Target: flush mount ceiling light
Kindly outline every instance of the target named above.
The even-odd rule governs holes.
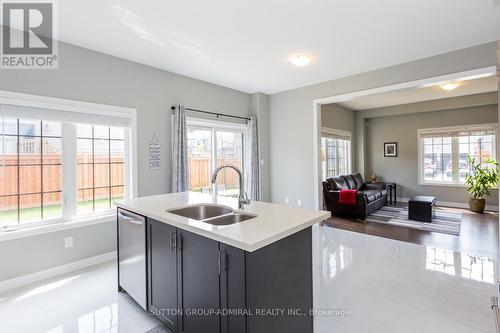
[[[443,90],[450,91],[455,89],[461,84],[458,82],[450,82],[440,85],[440,86]]]
[[[292,64],[298,67],[303,67],[309,64],[312,58],[311,55],[307,54],[293,54],[289,59]]]

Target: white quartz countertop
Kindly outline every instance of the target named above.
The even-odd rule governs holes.
[[[258,215],[257,217],[241,222],[225,226],[217,226],[173,214],[166,211],[172,209],[194,204],[207,203],[219,204],[231,207],[234,211],[238,212],[237,199],[192,192],[182,192],[123,200],[115,203],[117,206],[168,224],[249,252],[252,252],[284,238],[324,220],[330,216],[330,212],[298,207],[254,201],[244,207],[243,211],[249,213]]]

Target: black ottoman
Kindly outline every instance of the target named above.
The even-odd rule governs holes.
[[[431,222],[434,215],[434,207],[436,202],[436,198],[431,196],[415,196],[410,199],[408,203],[408,217],[410,220],[414,220],[426,222]]]

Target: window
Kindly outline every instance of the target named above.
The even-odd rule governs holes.
[[[20,223],[60,217],[62,216],[61,198],[61,124],[56,122],[34,121],[8,118],[4,120],[5,135],[3,137],[2,164],[0,172],[0,225],[14,223]]]
[[[467,157],[471,156],[482,162],[488,159],[496,159],[495,145],[496,139],[496,125],[478,125],[480,126],[460,127],[453,127],[437,129],[423,129],[419,130],[419,180],[421,184],[463,184],[469,171],[467,163]]]
[[[200,121],[190,118],[187,123],[188,157],[190,191],[196,191],[206,193],[211,192],[211,178],[213,170],[218,166],[225,164],[230,164],[236,166],[244,173],[244,147],[246,136],[246,125],[211,121]],[[239,181],[237,173],[230,169],[222,169],[218,175],[216,185],[217,195],[234,196],[238,194],[239,186]]]
[[[112,207],[112,200],[123,199],[124,193],[124,168],[125,142],[124,129],[106,126],[98,126],[77,124],[77,213],[87,213],[110,210]]]
[[[112,202],[131,195],[132,174],[130,159],[133,152],[130,145],[131,129],[129,115],[117,117],[116,109],[111,117],[104,116],[105,110],[90,110],[86,113],[74,111],[62,111],[17,105],[0,105],[0,232],[4,227],[17,228],[67,221],[86,216],[90,217],[109,213],[113,208]]]
[[[322,176],[323,180],[328,178],[350,173],[351,171],[351,134],[347,132],[323,128],[321,136],[321,154]]]

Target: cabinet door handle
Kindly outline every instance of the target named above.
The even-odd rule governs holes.
[[[493,312],[494,319],[496,330],[497,333],[499,333],[500,331],[500,314],[498,298],[496,297],[491,297],[491,308]]]
[[[172,251],[173,252],[177,252],[177,234],[174,230],[173,232],[170,232],[170,248]]]
[[[218,258],[217,262],[218,268],[218,273],[220,276],[221,272],[221,252],[219,249],[218,254]]]
[[[177,236],[176,232],[171,233],[173,234],[173,251],[176,252],[177,252]]]
[[[218,255],[218,268],[219,276],[222,272],[226,271],[226,253],[223,251],[219,250]]]

